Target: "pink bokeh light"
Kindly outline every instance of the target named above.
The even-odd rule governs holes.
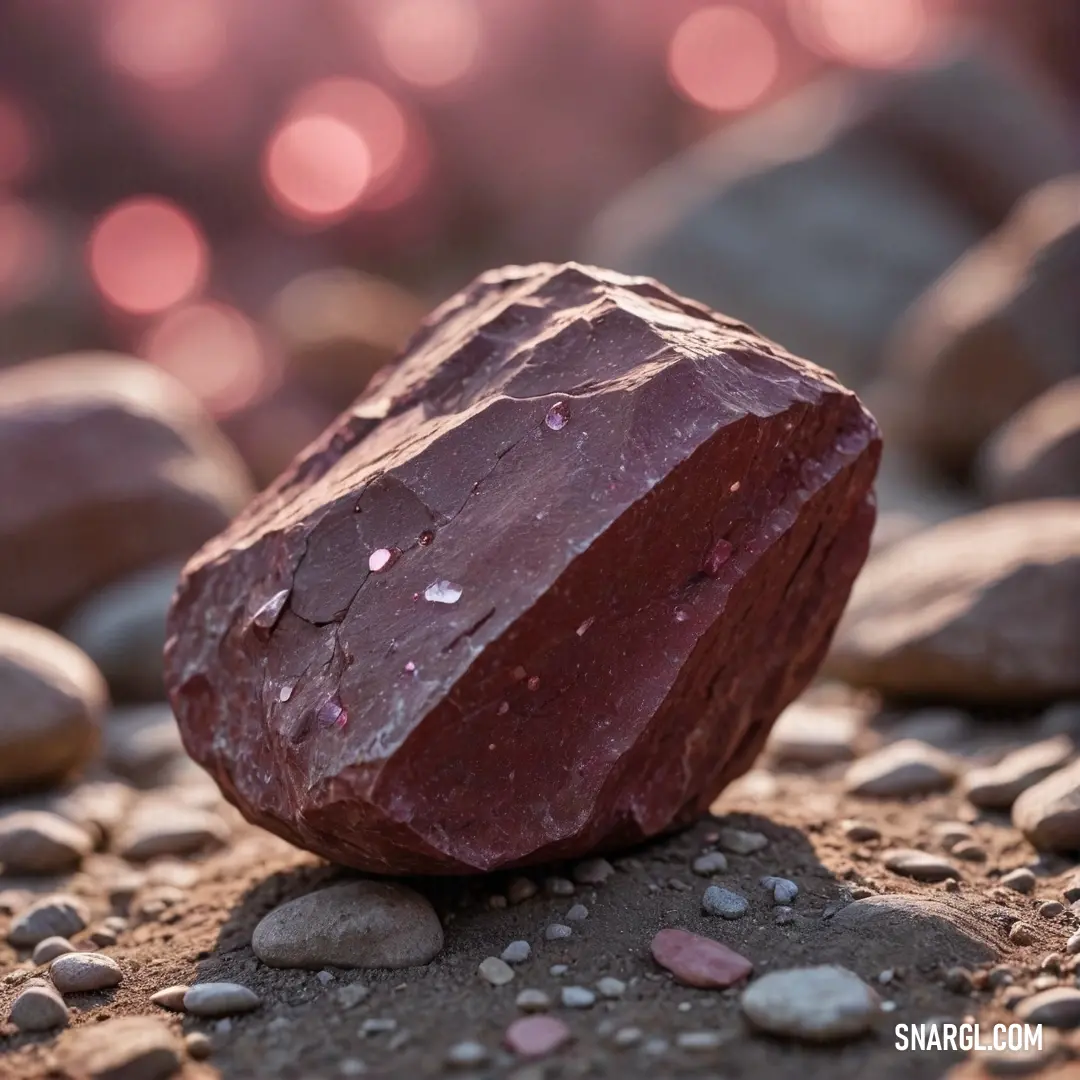
[[[199,83],[214,71],[223,60],[228,42],[227,4],[220,0],[108,0],[101,26],[102,50],[107,62],[117,70],[148,84],[167,89],[183,88]]]
[[[271,373],[266,352],[255,327],[244,315],[231,306],[214,302],[204,302],[178,307],[165,314],[145,335],[138,350],[142,356],[183,383],[217,416],[228,415],[249,403],[266,390]]]
[[[891,68],[904,66],[919,59],[931,39],[931,22],[925,0],[876,0],[871,5],[862,0],[789,0],[789,12],[792,25],[802,44],[818,53],[852,65],[871,68]]]
[[[19,200],[0,197],[0,310],[24,301],[34,295],[47,271],[53,248],[53,236],[47,222],[27,204]]]
[[[0,94],[0,184],[13,185],[26,177],[32,168],[36,154],[35,140],[28,117],[19,105],[7,96]]]
[[[374,32],[387,66],[400,78],[420,89],[437,90],[461,82],[474,71],[480,56],[482,43],[482,24],[475,0],[386,0],[374,9]]]
[[[199,227],[185,211],[167,200],[151,195],[127,200],[113,207],[96,222],[89,239],[87,255],[91,276],[102,295],[118,309],[141,315],[157,313],[190,298],[202,287],[208,272],[209,254],[207,245]]]
[[[744,110],[758,102],[773,85],[779,72],[779,56],[775,37],[760,17],[747,9],[729,5],[703,7],[693,12],[680,23],[672,37],[668,52],[668,70],[672,83],[681,94],[694,103],[717,112],[736,112]]]
[[[264,182],[274,202],[288,216],[309,223],[330,224],[346,217],[357,205],[371,179],[373,169],[372,154],[364,135],[351,124],[337,116],[316,112],[287,117],[270,136],[264,159]]]

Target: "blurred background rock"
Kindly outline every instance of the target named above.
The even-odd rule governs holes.
[[[256,488],[264,487],[394,356],[425,312],[489,265],[575,257],[649,275],[750,323],[863,392],[887,434],[876,559],[922,532],[996,502],[1063,499],[1060,513],[1011,513],[1009,528],[1055,529],[1053,586],[1039,585],[1038,605],[1080,597],[1080,556],[1068,517],[1077,511],[1080,337],[1080,0],[393,0],[8,0],[0,9],[0,449],[0,611],[59,629],[97,661],[120,702],[157,698],[163,611],[180,564]],[[983,565],[979,595],[997,596],[990,622],[1031,575],[1018,574],[1016,544],[1009,561]],[[1080,693],[1080,654],[1064,644],[1052,696]],[[878,676],[882,663],[845,659],[844,677],[893,693]],[[979,673],[912,687],[918,693],[993,681]],[[875,595],[904,590],[903,569],[878,573]]]

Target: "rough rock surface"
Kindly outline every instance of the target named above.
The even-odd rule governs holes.
[[[1062,381],[1035,399],[1014,415],[983,445],[977,460],[976,475],[980,488],[988,498],[995,502],[1080,496],[1080,376]]]
[[[860,577],[835,638],[825,670],[839,678],[892,695],[934,697],[975,702],[1052,700],[1080,693],[1080,500],[1042,500],[1001,506],[924,531],[874,556]]]
[[[48,630],[17,619],[0,615],[0,790],[21,788],[59,780],[89,760],[98,747],[101,717],[109,695],[104,681],[88,657],[73,645]]]
[[[150,365],[110,354],[80,354],[26,364],[0,373],[0,566],[19,566],[19,573],[0,575],[0,611],[42,623],[55,623],[95,590],[126,574],[160,560],[188,555],[223,526],[250,495],[249,482],[238,457],[184,388]]]
[[[750,767],[775,717],[814,673],[868,546],[874,507],[868,494],[880,448],[875,424],[856,399],[828,376],[734,323],[647,281],[571,264],[512,268],[487,274],[432,315],[401,364],[187,566],[171,614],[165,678],[186,746],[251,820],[325,856],[372,871],[437,873],[485,870],[624,846],[699,815],[726,783]]]

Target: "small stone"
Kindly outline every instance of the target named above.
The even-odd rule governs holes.
[[[841,824],[845,838],[856,843],[864,843],[881,839],[881,832],[877,827],[868,823],[853,819],[845,819]]]
[[[188,1033],[184,1039],[185,1048],[188,1054],[193,1060],[200,1061],[205,1060],[212,1055],[212,1042],[204,1032],[193,1031]]]
[[[718,843],[721,848],[728,853],[740,855],[749,855],[764,849],[768,844],[768,838],[759,832],[750,831],[727,827],[719,830]]]
[[[643,1033],[640,1028],[630,1026],[618,1029],[614,1034],[612,1040],[615,1045],[620,1048],[628,1048],[637,1045],[642,1041]]]
[[[597,989],[602,997],[609,999],[616,999],[622,997],[627,988],[626,983],[619,979],[614,977],[607,976],[600,979],[596,985]]]
[[[506,893],[510,905],[517,905],[537,895],[539,889],[531,879],[524,877],[516,877],[510,881]]]
[[[389,881],[361,880],[330,886],[285,903],[266,915],[253,931],[252,947],[259,960],[273,967],[319,970],[328,965],[340,968],[397,968],[427,965],[443,947],[443,927],[429,901],[415,891]]]
[[[1022,946],[1033,944],[1034,936],[1032,929],[1026,924],[1022,922],[1016,922],[1010,928],[1008,936],[1013,943]]]
[[[46,811],[27,810],[13,812],[0,817],[0,861],[6,874],[60,874],[76,869],[93,846],[91,837],[81,828],[63,817]]]
[[[1032,996],[1019,1003],[1016,1008],[1016,1015],[1023,1021],[1034,1025],[1043,1024],[1054,1028],[1069,1029],[1080,1026],[1080,989],[1060,987],[1043,991]]]
[[[74,1030],[62,1046],[63,1062],[68,1074],[89,1080],[167,1080],[181,1069],[180,1048],[170,1028],[160,1021],[147,1017],[119,1017],[83,1025]]]
[[[982,846],[972,841],[962,841],[954,846],[951,853],[956,857],[966,861],[977,862],[982,862],[987,860],[987,852]]]
[[[1035,874],[1027,868],[1018,868],[1004,875],[1000,880],[1001,885],[1020,893],[1029,894],[1033,892],[1036,884]]]
[[[748,902],[745,897],[733,891],[716,886],[711,886],[706,889],[702,899],[702,908],[705,913],[731,920],[738,919],[745,915],[748,909]]]
[[[76,897],[60,894],[45,896],[25,910],[12,922],[8,935],[8,942],[16,948],[29,948],[50,937],[56,936],[69,937],[84,929],[89,923],[89,913],[84,903]]]
[[[527,941],[521,940],[517,940],[510,943],[503,951],[501,955],[501,959],[508,964],[515,964],[522,963],[529,959],[531,952],[531,946]]]
[[[66,1026],[69,1018],[68,1009],[59,994],[49,986],[39,984],[28,986],[20,992],[13,1002],[9,1016],[10,1022],[22,1032],[42,1032]]]
[[[217,982],[193,985],[183,997],[183,1005],[186,1012],[195,1016],[215,1018],[245,1013],[257,1009],[261,1004],[260,998],[246,986],[227,982]]]
[[[1042,960],[1040,966],[1042,970],[1056,972],[1060,972],[1064,957],[1059,953],[1048,953]]]
[[[751,973],[753,966],[749,960],[718,942],[683,930],[671,928],[662,930],[655,935],[651,943],[651,953],[656,962],[675,976],[676,980],[685,985],[703,988],[727,988],[744,979]]]
[[[116,849],[123,858],[141,861],[164,855],[187,855],[223,845],[229,839],[229,830],[222,818],[213,812],[195,807],[186,806],[155,796],[143,800],[131,816],[117,841]]]
[[[567,921],[574,922],[579,922],[584,921],[588,918],[589,910],[585,905],[579,903],[574,905],[566,912],[565,917]]]
[[[944,981],[946,988],[955,994],[968,995],[973,991],[973,982],[971,972],[961,967],[952,967],[946,971]]]
[[[1048,776],[1020,794],[1012,806],[1012,823],[1037,850],[1070,852],[1080,849],[1080,760]]]
[[[728,867],[727,857],[721,852],[709,852],[694,859],[691,868],[695,874],[706,877],[725,872]]]
[[[575,887],[572,881],[565,878],[555,876],[547,878],[544,883],[544,888],[547,895],[554,897],[568,897],[575,894]]]
[[[347,1010],[354,1008],[366,1000],[370,995],[370,989],[362,983],[352,983],[338,988],[335,993],[335,999],[340,1007]]]
[[[798,887],[794,882],[784,878],[767,875],[760,879],[759,884],[773,894],[774,902],[778,905],[789,905],[794,902],[799,892]]]
[[[169,1011],[180,1013],[184,1012],[184,997],[190,987],[184,984],[176,984],[157,991],[151,996],[150,1001],[154,1004]]]
[[[479,1067],[486,1063],[490,1056],[486,1047],[476,1041],[464,1041],[456,1044],[449,1049],[446,1056],[446,1063],[452,1068],[468,1068]]]
[[[1052,988],[1057,986],[1059,981],[1057,976],[1053,973],[1045,972],[1036,977],[1032,982],[1031,986],[1034,991],[1040,991]]]
[[[487,897],[486,903],[489,910],[500,910],[505,909],[508,905],[508,900],[503,894],[494,894]]]
[[[1066,944],[1066,952],[1071,955],[1075,955],[1080,952],[1080,931],[1079,931],[1070,936]]]
[[[1080,875],[1072,877],[1063,891],[1063,895],[1066,901],[1070,904],[1080,900]]]
[[[1012,968],[1007,965],[1001,964],[991,968],[988,974],[988,982],[992,987],[997,988],[1010,985],[1014,982],[1015,974]]]
[[[316,977],[322,986],[327,986],[334,981],[334,977],[332,973],[326,970],[322,970],[317,973]]]
[[[42,966],[49,963],[54,959],[64,954],[75,952],[75,947],[65,938],[61,936],[54,936],[45,939],[35,946],[32,957],[32,962],[37,966]]]
[[[796,914],[791,907],[784,906],[780,906],[775,909],[774,916],[774,923],[779,926],[789,925],[794,923],[797,918]]]
[[[587,988],[579,986],[568,986],[561,989],[561,1001],[564,1007],[579,1009],[591,1008],[596,1003],[596,994]]]
[[[615,872],[614,867],[607,859],[600,857],[583,860],[575,865],[572,872],[572,879],[578,884],[595,886],[604,884]]]
[[[86,992],[109,988],[119,985],[124,977],[118,964],[108,956],[98,953],[72,952],[56,958],[50,965],[50,977],[57,990],[62,994]]]
[[[428,585],[423,594],[426,601],[448,605],[457,603],[463,594],[463,590],[461,586],[449,580],[439,580]]]
[[[815,1042],[841,1040],[855,1037],[870,1029],[880,1011],[880,1000],[877,994],[855,974],[842,967],[832,965],[770,972],[752,983],[742,994],[741,1003],[745,1015],[754,1026],[771,1034]]]
[[[514,973],[511,967],[503,960],[493,956],[487,958],[481,962],[478,968],[478,973],[481,978],[492,986],[502,986],[513,980]]]
[[[914,849],[895,849],[884,853],[884,866],[894,872],[920,881],[935,882],[960,876],[958,871],[945,859]]]
[[[545,939],[549,941],[563,940],[572,936],[573,930],[564,924],[554,923],[546,927],[545,932]]]
[[[537,989],[528,988],[520,991],[515,1000],[516,1006],[524,1012],[542,1012],[548,1010],[551,1004],[549,996],[544,992]]]
[[[553,977],[560,977],[566,974],[569,969],[568,965],[559,963],[561,964],[554,964],[549,967],[549,974]]]
[[[858,886],[851,889],[850,892],[851,897],[854,901],[866,899],[876,895],[871,889],[863,886]]]
[[[681,1049],[692,1052],[708,1052],[719,1048],[725,1041],[725,1033],[718,1031],[695,1031],[693,1032],[681,1032],[676,1037],[676,1045]]]
[[[867,797],[898,798],[944,790],[951,786],[957,774],[957,766],[950,756],[926,743],[912,739],[905,739],[891,744],[856,761],[847,770],[843,784],[850,794]]]
[[[1040,904],[1038,909],[1038,913],[1042,918],[1051,919],[1063,913],[1065,909],[1064,905],[1058,901],[1046,901]]]
[[[1020,794],[1067,764],[1075,753],[1072,740],[1064,734],[1020,748],[1008,754],[993,766],[972,770],[962,779],[961,790],[972,803],[980,808],[1006,810],[1011,807]]]
[[[812,768],[849,760],[855,756],[854,744],[863,722],[863,710],[835,705],[826,706],[797,700],[785,709],[777,719],[769,735],[767,751],[778,763],[803,765]]]
[[[390,1033],[397,1029],[397,1019],[389,1018],[372,1017],[365,1019],[361,1025],[360,1032],[361,1036],[366,1038],[375,1035]]]
[[[513,1003],[524,1012],[547,1012],[551,1007],[551,998],[546,995],[543,990],[525,989],[519,992]]]
[[[505,1033],[505,1043],[510,1050],[523,1057],[542,1057],[551,1054],[571,1040],[572,1033],[565,1023],[557,1018],[548,1016],[532,1016],[519,1019],[510,1024]]]
[[[935,824],[932,830],[933,835],[946,850],[951,851],[957,844],[974,840],[974,834],[970,825],[964,822],[946,821]]]

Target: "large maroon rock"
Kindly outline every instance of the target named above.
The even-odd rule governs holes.
[[[188,565],[170,615],[165,679],[187,748],[250,820],[330,858],[371,871],[441,873],[486,870],[626,845],[695,818],[756,757],[775,718],[815,673],[867,549],[875,511],[870,490],[880,450],[874,419],[829,374],[793,357],[745,327],[645,280],[580,266],[541,265],[490,272],[437,310],[415,336],[403,360]]]

